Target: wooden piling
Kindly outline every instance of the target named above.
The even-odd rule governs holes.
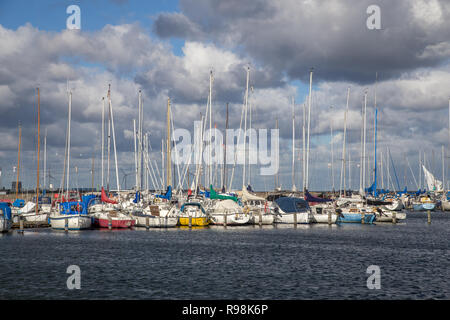
[[[68,231],[68,218],[65,218],[65,229],[63,230]]]
[[[332,223],[332,214],[331,210],[328,210],[328,225],[331,225]]]
[[[427,210],[427,220],[428,224],[431,224],[431,211],[429,210]]]
[[[228,226],[227,225],[227,213],[225,213],[224,216],[224,227]]]
[[[189,228],[192,228],[192,216],[189,216]]]
[[[392,218],[392,223],[395,224],[397,223],[396,214],[395,210],[392,214],[393,220]]]
[[[366,212],[362,211],[362,216],[361,223],[364,224],[365,224],[365,213]]]
[[[148,231],[149,227],[149,218],[147,215],[146,220],[146,228]]]
[[[260,208],[259,213],[259,226],[262,227],[262,212]]]
[[[23,219],[20,215],[19,218],[19,232],[22,233],[24,232],[24,224]]]
[[[295,229],[297,226],[297,214],[298,213],[294,212],[294,225]]]
[[[111,216],[108,216],[108,229],[111,230],[112,228],[112,220]]]

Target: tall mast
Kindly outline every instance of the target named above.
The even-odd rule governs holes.
[[[102,124],[101,143],[101,185],[103,188],[104,184],[104,130],[104,122],[105,104],[104,97],[102,97]]]
[[[213,77],[213,73],[211,69],[210,71],[210,75],[209,96],[209,141],[210,145],[209,152],[209,156],[208,154],[209,160],[208,172],[209,174],[208,179],[210,185],[212,182],[212,93]]]
[[[340,188],[341,192],[340,196],[342,197],[343,193],[345,196],[346,192],[346,184],[345,180],[346,174],[346,144],[346,140],[347,120],[349,104],[350,88],[350,86],[347,90],[347,96],[346,109],[344,115],[344,126],[343,141],[342,160],[341,167]]]
[[[138,162],[137,158],[138,158],[137,152],[136,137],[136,122],[134,118],[133,121],[133,129],[134,145],[134,149],[135,167],[135,187],[136,191],[139,190],[139,189],[138,184],[139,186],[138,169]]]
[[[295,100],[293,96],[292,98],[292,191],[296,191],[295,180]]]
[[[225,136],[224,152],[223,171],[223,187],[224,191],[226,191],[227,177],[227,165],[226,161],[227,143],[227,135],[226,133],[228,129],[229,113],[229,105],[227,102],[226,109],[226,122],[225,129],[226,127]]]
[[[366,121],[367,101],[367,91],[365,91],[364,98],[364,112],[363,117],[364,121],[363,126],[363,161],[362,159],[363,164],[363,168],[362,185],[362,191],[364,195],[365,193],[366,179],[366,160],[365,162],[366,156]]]
[[[309,88],[308,105],[308,115],[307,136],[307,140],[306,169],[306,189],[310,188],[309,187],[309,163],[310,143],[310,134],[311,114],[311,109],[312,89],[312,84],[313,68],[311,68],[310,73],[310,84]]]
[[[110,86],[109,84],[108,95],[108,135],[107,140],[108,138],[107,145],[107,189],[109,192],[110,188],[110,158],[111,138],[111,115],[109,103],[110,90]]]
[[[442,188],[443,194],[444,196],[445,187],[444,189],[445,177],[445,170],[444,165],[445,161],[444,156],[444,145],[442,145]]]
[[[44,177],[43,186],[43,190],[47,189],[46,188],[46,169],[47,151],[47,127],[45,131],[44,144],[44,170],[43,179]]]
[[[111,122],[111,127],[113,143],[114,153],[115,162],[116,180],[116,184],[118,193],[119,201],[120,199],[120,186],[118,168],[117,152],[116,145],[115,133],[114,124],[113,111],[111,97],[111,93],[110,86],[109,84],[108,97],[109,103],[109,107]]]
[[[140,89],[139,92],[139,96],[138,117],[138,130],[137,139],[138,143],[137,160],[137,183],[136,181],[137,186],[136,186],[139,191],[142,187],[142,157],[143,149],[142,151],[143,142],[142,138],[143,122],[143,112],[142,97],[142,93]]]
[[[245,99],[245,103],[244,124],[244,158],[243,173],[243,177],[242,184],[244,188],[245,186],[246,169],[247,161],[247,145],[246,141],[247,135],[247,119],[248,101],[249,81],[250,68],[248,66],[247,69],[246,88]]]
[[[71,127],[71,119],[72,99],[72,93],[70,90],[69,95],[69,104],[68,117],[67,146],[67,168],[66,193],[66,198],[68,202],[69,200],[69,190],[70,170],[70,149],[71,139],[70,135]]]
[[[38,124],[37,143],[37,175],[36,194],[36,207],[35,205],[36,214],[38,214],[39,208],[39,183],[40,155],[40,93],[39,88],[37,88],[38,100]]]
[[[16,188],[16,199],[18,196],[18,192],[19,180],[20,164],[20,160],[21,142],[21,125],[19,121],[19,136],[18,153],[18,158],[17,171]]]
[[[374,189],[373,193],[376,198],[377,194],[377,122],[378,110],[376,107],[375,112],[375,124],[374,141],[375,139],[374,148]]]
[[[335,190],[334,167],[334,158],[333,139],[333,119],[331,119],[330,124],[330,135],[331,133],[330,139],[331,157],[331,171],[332,187],[333,195]],[[333,106],[331,106],[330,109],[333,110]]]
[[[306,123],[306,104],[303,104],[303,123],[302,132],[303,154],[302,160],[303,170],[303,191],[305,191],[306,187],[306,139],[306,131],[305,133],[306,127],[305,129]]]
[[[166,158],[167,164],[166,168],[167,170],[167,180],[166,187],[170,186],[172,184],[171,167],[171,148],[170,150],[171,144],[171,140],[170,119],[171,114],[170,105],[170,98],[168,98],[167,109],[167,144],[166,142],[167,150],[167,160]]]
[[[275,186],[276,190],[280,185],[279,184],[279,177],[278,170],[275,177],[276,179]],[[276,120],[276,130],[278,130],[278,117]]]

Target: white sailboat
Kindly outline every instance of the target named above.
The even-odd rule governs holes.
[[[90,228],[92,221],[90,216],[88,215],[87,210],[83,205],[83,203],[71,202],[66,202],[58,204],[57,211],[50,215],[50,222],[52,229],[69,230],[81,230]],[[68,122],[67,133],[67,175],[66,198],[69,199],[69,188],[70,166],[70,136],[71,116],[72,96],[72,92],[69,92]]]

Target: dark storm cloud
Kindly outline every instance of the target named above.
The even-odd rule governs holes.
[[[317,69],[316,78],[323,80],[349,80],[359,82],[372,82],[376,71],[384,74],[386,78],[396,78],[403,72],[420,67],[436,66],[448,60],[450,52],[450,4],[446,1],[375,1],[367,0],[354,2],[325,0],[313,1],[236,1],[203,1],[181,0],[180,5],[183,14],[172,14],[169,20],[166,15],[160,15],[155,22],[157,33],[163,37],[183,37],[189,39],[197,39],[200,35],[208,40],[234,48],[242,48],[251,56],[261,63],[286,72],[293,79],[305,79],[309,68],[313,65]],[[366,28],[367,6],[377,3],[381,10],[381,22],[382,30],[370,30]],[[190,25],[181,34],[180,25]]]

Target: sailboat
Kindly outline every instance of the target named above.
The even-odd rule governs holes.
[[[88,214],[87,209],[84,203],[79,201],[65,201],[58,204],[57,211],[50,215],[50,222],[52,229],[63,230],[76,230],[89,229],[91,226],[91,218]],[[69,188],[70,166],[70,137],[71,119],[72,97],[72,92],[69,92],[68,122],[66,142],[67,144],[67,152],[66,156],[67,164],[67,174],[66,197],[69,200]]]
[[[424,173],[424,177],[426,181],[428,190],[430,192],[443,192],[443,183],[434,177],[434,176],[423,164],[422,167]],[[436,206],[436,202],[428,195],[419,197],[418,201],[413,201],[412,205],[414,211],[434,210]]]
[[[9,231],[11,229],[12,225],[12,218],[11,209],[8,204],[9,203],[4,202],[0,202],[0,233],[4,233]]]

